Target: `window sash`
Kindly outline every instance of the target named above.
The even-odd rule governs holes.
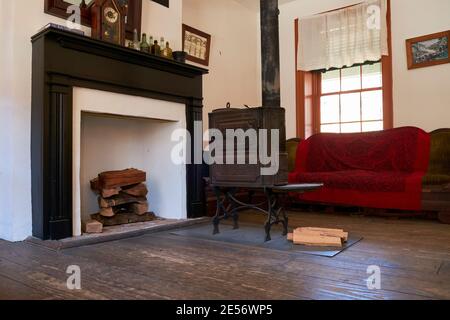
[[[364,132],[364,124],[373,123],[384,122],[384,111],[382,105],[382,118],[380,119],[363,120],[363,93],[368,92],[381,91],[383,95],[383,86],[380,86],[368,88],[363,88],[363,66],[366,64],[361,64],[363,65],[358,65],[360,74],[359,78],[360,82],[360,89],[342,90],[343,85],[342,84],[343,79],[342,70],[349,68],[345,68],[339,69],[339,91],[337,91],[322,93],[322,81],[320,81],[318,96],[319,96],[319,116],[322,112],[322,97],[337,95],[339,96],[339,122],[322,122],[321,116],[319,118],[319,131],[322,132],[322,126],[339,125],[340,132],[342,132],[342,125],[351,124],[360,124],[360,132]],[[360,116],[360,120],[356,121],[342,121],[342,95],[351,94],[354,93],[360,93],[360,102],[359,106]],[[383,78],[382,70],[381,72],[381,77]],[[318,78],[322,79],[321,74]],[[381,61],[377,63],[381,63]]]

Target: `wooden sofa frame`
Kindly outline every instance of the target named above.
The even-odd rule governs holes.
[[[446,224],[450,224],[450,184],[445,185],[429,185],[423,186],[422,195],[422,211],[432,211],[437,212],[439,221]],[[435,134],[445,132],[449,132],[450,134],[450,129],[439,129],[430,133]],[[288,143],[300,143],[301,139],[296,138],[288,140]],[[449,171],[448,175],[450,175],[450,167]],[[291,161],[292,162],[291,155],[290,157]]]

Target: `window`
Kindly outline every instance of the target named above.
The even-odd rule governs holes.
[[[383,130],[383,96],[382,69],[381,62],[370,64],[322,72],[320,79],[320,104],[319,109],[320,117],[320,131],[328,133],[343,133],[366,132]]]
[[[299,19],[294,20],[295,47],[296,51],[295,59],[296,69],[296,118],[297,136],[303,139],[323,131],[344,132],[348,131],[353,127],[358,127],[358,131],[372,131],[393,128],[393,95],[392,62],[391,27],[391,1],[387,0],[387,17],[388,55],[383,55],[380,62],[372,65],[368,64],[358,67],[329,71],[324,74],[314,71],[299,71],[298,50],[300,41],[299,30]],[[358,104],[348,106],[345,102],[354,101],[359,96],[360,117],[353,121],[344,121],[340,118],[350,118],[347,109],[358,108]],[[323,123],[320,115],[322,99],[328,99],[329,105],[323,106],[324,110],[328,107],[332,111],[328,113],[323,112],[323,116],[329,117]],[[360,83],[355,79],[351,80],[352,70],[355,74],[360,67]],[[354,85],[360,89],[349,89]],[[382,97],[380,103],[380,94]],[[322,89],[322,81],[324,86]]]

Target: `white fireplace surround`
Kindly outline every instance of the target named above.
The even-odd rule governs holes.
[[[98,209],[95,196],[89,186],[89,180],[101,171],[119,170],[131,167],[147,171],[147,184],[150,191],[149,195],[150,211],[154,211],[159,217],[173,219],[187,219],[186,178],[186,166],[173,164],[170,158],[172,148],[176,143],[170,141],[173,130],[186,128],[185,105],[176,103],[82,88],[74,88],[73,93],[73,236],[82,235],[81,222],[87,218]]]

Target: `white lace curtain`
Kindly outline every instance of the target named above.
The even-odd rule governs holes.
[[[387,13],[386,0],[369,0],[361,4],[322,14],[300,19],[299,26],[298,69],[306,71],[334,68],[339,68],[369,61],[378,61],[382,55],[388,55],[387,28]]]

